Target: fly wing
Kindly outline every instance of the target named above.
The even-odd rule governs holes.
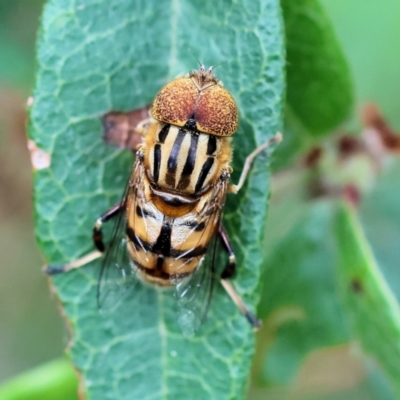
[[[202,324],[205,320],[211,302],[216,276],[215,261],[218,247],[217,244],[218,238],[214,235],[206,254],[199,264],[193,275],[186,279],[180,282],[176,286],[176,294],[178,301],[179,313],[178,322],[184,335],[190,337],[194,335],[199,329]]]
[[[206,225],[199,242],[208,243],[206,252],[193,274],[175,284],[176,286],[175,296],[177,297],[179,310],[179,317],[178,321],[182,331],[187,336],[192,336],[197,332],[201,325],[205,320],[212,296],[216,276],[218,272],[216,266],[219,252],[221,248],[217,234],[221,220],[221,215],[227,187],[226,180],[216,185],[212,193],[199,216],[197,226],[193,227],[192,232],[197,230],[200,225]]]
[[[127,223],[126,210],[129,200],[133,198],[133,202],[137,202],[138,188],[143,170],[140,159],[135,162],[133,177],[127,183],[121,202],[125,206],[116,219],[110,242],[106,249],[102,263],[98,285],[97,296],[99,308],[103,310],[109,310],[117,306],[124,298],[129,296],[137,282],[136,269],[128,253],[127,246],[128,241],[126,232],[127,228]]]

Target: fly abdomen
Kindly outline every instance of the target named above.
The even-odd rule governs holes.
[[[172,228],[170,222],[169,222],[165,220],[167,218],[164,218],[160,233],[156,241],[152,247],[152,252],[159,255],[166,257],[170,255],[171,247],[171,234]]]
[[[170,285],[169,281],[176,281],[194,272],[206,252],[212,227],[203,221],[199,221],[196,212],[188,213],[185,217],[171,218],[155,211],[153,206],[149,207],[139,201],[129,214],[126,231],[128,239],[128,250],[135,265],[142,272],[143,278],[162,285]]]

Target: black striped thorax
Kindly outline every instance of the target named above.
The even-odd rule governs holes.
[[[162,189],[184,194],[191,195],[204,191],[207,187],[217,179],[221,169],[219,162],[219,156],[222,150],[224,144],[224,140],[218,136],[202,133],[193,128],[193,124],[189,121],[184,127],[180,127],[168,124],[161,124],[159,130],[153,132],[157,136],[153,139],[154,147],[147,150],[149,174],[149,179],[157,186]]]

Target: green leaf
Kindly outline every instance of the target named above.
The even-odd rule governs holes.
[[[0,388],[0,398],[3,400],[70,400],[78,399],[77,395],[78,383],[77,378],[70,363],[64,359],[53,361],[27,372],[3,384]]]
[[[400,160],[396,159],[391,162],[379,177],[372,190],[365,195],[360,206],[360,218],[367,238],[372,247],[374,255],[383,274],[393,294],[396,296],[397,302],[400,302],[400,270],[398,262],[400,258],[400,209],[398,201],[400,197]]]
[[[400,310],[395,298],[390,290],[379,269],[354,211],[349,205],[342,203],[338,208],[335,218],[335,233],[339,251],[338,273],[341,292],[353,335],[359,342],[365,352],[376,359],[391,380],[397,395],[400,396],[400,366],[399,362],[400,356]]]
[[[265,286],[260,306],[260,314],[264,320],[263,331],[259,338],[259,350],[256,356],[257,379],[262,383],[270,385],[287,385],[293,381],[306,357],[310,352],[319,348],[348,343],[348,334],[343,323],[343,314],[334,283],[334,249],[330,227],[331,223],[332,206],[328,201],[314,202],[303,208],[297,199],[284,198],[277,209],[272,208],[268,236],[283,237],[275,243],[269,244],[270,252],[264,277]],[[283,235],[279,234],[282,230],[287,231]],[[291,227],[284,228],[290,222]]]
[[[94,1],[51,0],[45,8],[38,45],[39,67],[30,124],[30,135],[38,147],[51,156],[51,166],[35,172],[35,204],[37,239],[49,263],[55,265],[75,259],[92,249],[91,232],[94,221],[120,197],[132,166],[132,156],[111,149],[102,142],[100,117],[110,110],[129,110],[150,103],[161,86],[180,73],[185,73],[197,65],[188,47],[205,63],[214,64],[225,61],[216,71],[238,102],[241,120],[240,128],[234,139],[233,182],[237,181],[245,158],[254,148],[273,135],[280,128],[283,88],[283,34],[278,0],[215,3],[179,0],[146,3],[130,0],[116,2]],[[86,394],[90,399],[238,399],[245,394],[254,343],[254,335],[250,326],[218,284],[206,322],[196,337],[189,339],[182,336],[176,320],[176,303],[170,293],[139,285],[135,287],[135,295],[118,306],[113,314],[105,316],[98,312],[95,297],[100,262],[95,262],[83,268],[55,277],[54,283],[73,333],[71,358],[83,375]],[[268,201],[268,165],[262,155],[255,163],[245,187],[237,197],[228,200],[224,219],[237,255],[239,269],[234,285],[247,304],[254,310],[259,298],[258,285],[264,249],[260,243],[263,235]]]
[[[317,0],[281,0],[285,24],[287,55],[287,102],[306,128],[314,135],[323,135],[334,128],[348,117],[353,105],[353,87],[348,65],[338,42],[332,25],[323,8]]]
[[[322,383],[311,385],[316,376],[321,376],[323,381],[328,376],[321,371],[310,371],[310,362],[318,353],[320,361],[314,367],[323,361],[329,366],[333,361],[327,354],[343,354],[343,350],[355,347],[351,341],[353,337],[347,323],[346,314],[336,281],[336,269],[337,249],[332,229],[335,207],[331,200],[310,201],[304,197],[304,189],[309,178],[305,171],[297,171],[290,174],[278,174],[274,177],[272,187],[273,192],[266,234],[266,241],[269,251],[265,273],[262,279],[264,286],[258,314],[263,317],[264,323],[258,336],[250,399],[329,399],[378,399],[394,399],[391,386],[379,367],[372,363],[364,363],[365,373],[364,379],[359,373],[362,368],[361,360],[356,361],[358,357],[349,355],[348,361],[359,363],[358,373],[349,367],[348,372],[354,385],[350,388],[340,371],[329,375],[330,386],[324,387]],[[370,223],[377,223],[376,216]],[[389,200],[386,196],[385,210]],[[381,190],[376,196],[383,196]],[[397,170],[390,175],[392,179]],[[393,197],[392,206],[396,205]]]

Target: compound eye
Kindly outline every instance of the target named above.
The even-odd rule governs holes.
[[[200,92],[195,114],[196,121],[198,130],[205,133],[213,134],[219,136],[232,136],[237,131],[239,122],[237,106],[232,96],[226,89],[219,85],[215,85],[201,92]]]
[[[198,94],[198,90],[190,79],[186,77],[187,78],[178,78],[172,81],[162,88],[160,92],[157,95],[152,106],[151,111],[152,116],[159,121],[179,126],[184,126],[188,120],[192,117],[195,107]]]

